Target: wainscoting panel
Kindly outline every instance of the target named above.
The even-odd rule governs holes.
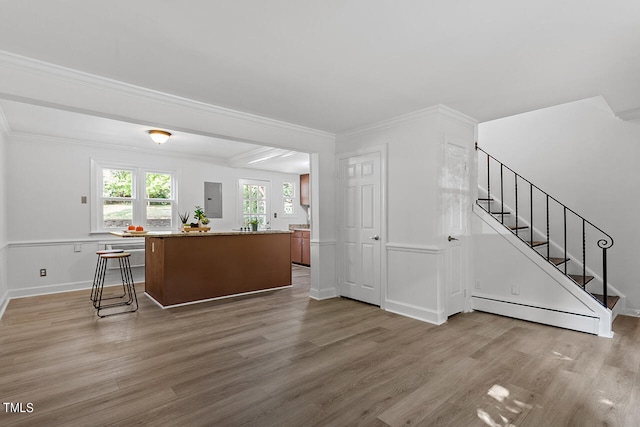
[[[439,248],[418,245],[390,243],[386,246],[387,254],[387,283],[385,299],[385,307],[388,311],[436,324],[441,324],[447,321],[444,302],[444,251]]]
[[[105,242],[121,242],[122,238],[113,240],[35,241],[9,243],[7,253],[7,274],[8,294],[9,298],[16,298],[91,288],[96,264],[96,250],[105,249]],[[121,280],[119,270],[109,270],[105,281],[106,285],[118,284]],[[135,282],[144,282],[144,267],[132,268]],[[40,269],[46,269],[46,276],[40,276]],[[80,245],[81,252],[74,252],[76,244]]]
[[[7,259],[8,245],[4,243],[0,245],[0,319],[7,306],[9,299],[8,287],[7,270]]]
[[[311,259],[311,279],[310,298],[318,300],[333,298],[338,296],[336,268],[336,240],[319,241],[314,239],[310,241]]]

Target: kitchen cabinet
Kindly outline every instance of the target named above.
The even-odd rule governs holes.
[[[145,292],[163,307],[199,301],[226,297],[290,286],[292,274],[290,253],[291,235],[288,231],[262,231],[260,232],[226,232],[147,234],[145,238]]]
[[[310,231],[306,230],[295,230],[291,235],[291,262],[308,266],[310,265]]]
[[[309,174],[300,175],[300,204],[304,206],[310,206],[310,183]]]

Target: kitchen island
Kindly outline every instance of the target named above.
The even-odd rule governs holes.
[[[145,293],[162,306],[166,307],[263,291],[291,286],[291,266],[290,231],[267,230],[255,232],[239,232],[233,231],[198,233],[171,232],[165,233],[151,232],[145,235]]]

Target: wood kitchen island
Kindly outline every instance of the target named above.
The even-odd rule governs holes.
[[[145,293],[164,307],[292,286],[290,236],[292,232],[266,230],[255,232],[226,232],[188,233],[176,232],[159,234],[150,233],[145,236]]]

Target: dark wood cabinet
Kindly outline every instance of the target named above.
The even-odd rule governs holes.
[[[295,230],[291,235],[291,262],[295,263],[310,266],[310,231],[302,230]]]
[[[145,292],[161,305],[165,307],[184,303],[255,292],[291,285],[290,232],[231,233],[191,233],[187,235],[147,236],[145,255]]]
[[[300,175],[300,204],[304,206],[310,206],[310,183],[309,174]]]

